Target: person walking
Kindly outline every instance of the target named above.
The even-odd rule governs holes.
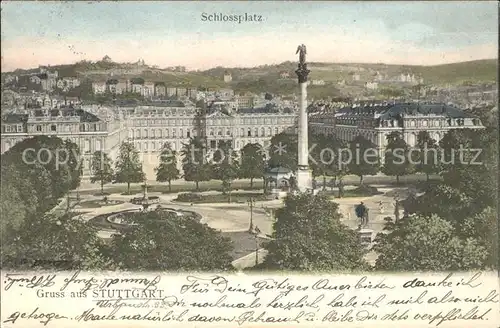
[[[379,207],[379,210],[382,215],[384,212],[384,205],[382,201],[379,201],[378,203]]]
[[[396,197],[395,200],[394,206],[394,210],[395,222],[397,223],[399,221],[400,217],[400,203],[399,198]]]
[[[342,181],[343,180],[339,180],[338,185],[338,194],[339,192],[338,196],[339,198],[343,198],[344,194],[344,185]]]

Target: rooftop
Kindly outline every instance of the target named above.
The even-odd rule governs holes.
[[[9,114],[2,115],[1,119],[2,123],[12,124],[21,123],[26,123],[28,119],[28,115],[26,114],[8,113]]]
[[[472,117],[460,109],[451,105],[440,103],[397,103],[393,104],[381,103],[369,103],[364,104],[357,104],[342,108],[335,113],[351,116],[374,116],[375,114],[379,114],[380,119],[386,119],[395,118],[404,115],[441,115],[453,118],[459,118]]]
[[[267,175],[268,174],[286,174],[292,172],[291,170],[285,167],[276,167],[266,170]]]
[[[49,110],[49,116],[55,117],[59,116],[66,117],[70,117],[79,116],[82,122],[97,122],[101,120],[95,115],[81,109],[77,109],[69,107],[65,107],[65,108]],[[34,110],[32,114],[36,117],[41,117],[45,116],[45,110]]]

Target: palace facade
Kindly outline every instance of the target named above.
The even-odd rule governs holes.
[[[433,139],[439,142],[447,131],[451,129],[480,129],[484,128],[480,120],[466,113],[460,109],[446,104],[392,103],[380,103],[376,104],[356,104],[338,109],[324,109],[310,115],[309,122],[311,132],[331,135],[348,142],[360,135],[371,141],[382,151],[387,146],[387,135],[394,131],[400,131],[409,146],[415,146],[417,142],[417,136],[420,131],[427,131]]]
[[[231,143],[235,150],[239,150],[249,143],[257,143],[265,147],[269,145],[271,137],[296,125],[296,115],[292,110],[271,112],[264,109],[242,109],[238,111],[227,111],[220,108],[209,109],[202,116],[196,107],[189,102],[175,101],[167,101],[148,106],[112,107],[91,106],[65,107],[54,109],[41,108],[20,110],[2,115],[1,128],[1,149],[2,153],[24,139],[40,135],[56,136],[73,141],[79,146],[83,157],[83,179],[91,177],[91,164],[92,156],[95,151],[102,151],[107,153],[113,162],[117,159],[120,144],[124,141],[132,142],[139,152],[148,179],[155,179],[154,169],[158,164],[158,155],[165,143],[170,143],[171,147],[179,153],[184,144],[188,143],[190,138],[200,135],[206,138],[209,152],[217,148],[222,141]],[[179,157],[178,164],[180,170],[182,164]]]
[[[179,101],[169,101],[152,105],[108,108],[95,105],[77,108],[67,107],[56,109],[28,109],[21,113],[10,113],[2,116],[1,152],[5,152],[16,143],[24,139],[38,135],[52,135],[75,142],[82,149],[83,159],[84,179],[91,175],[90,171],[92,154],[98,150],[106,152],[112,160],[116,160],[120,144],[124,141],[132,142],[142,157],[144,171],[149,179],[155,179],[154,169],[158,164],[158,156],[164,144],[168,142],[178,154],[191,137],[202,136],[206,138],[209,151],[215,149],[222,141],[231,143],[235,150],[239,150],[249,143],[257,143],[267,148],[273,136],[284,131],[296,133],[297,119],[296,111],[290,110],[241,109],[234,111],[218,108],[206,110],[203,114],[192,103]],[[449,129],[466,128],[480,129],[484,127],[478,119],[467,114],[455,107],[442,104],[424,104],[408,103],[394,104],[382,103],[376,104],[351,105],[341,108],[325,108],[309,114],[310,132],[335,136],[342,140],[351,141],[359,134],[370,140],[382,151],[387,144],[387,135],[394,131],[400,131],[409,145],[415,146],[419,131],[428,131],[431,137],[439,142]],[[181,158],[177,163],[181,170]]]
[[[235,150],[239,150],[249,143],[257,143],[265,147],[269,146],[271,137],[296,124],[296,114],[292,112],[272,112],[256,109],[242,110],[230,113],[222,110],[210,110],[201,116],[196,106],[186,106],[181,102],[177,101],[153,106],[138,106],[127,108],[121,108],[128,123],[128,138],[135,146],[143,156],[143,168],[149,178],[154,178],[154,169],[158,164],[158,155],[162,147],[167,141],[173,149],[179,153],[184,144],[188,143],[190,138],[198,136],[206,137],[208,150],[215,150],[221,142],[230,142]],[[179,170],[182,162],[178,160]]]
[[[126,122],[116,117],[110,109],[99,108],[96,113],[92,113],[93,109],[86,110],[70,107],[64,107],[56,109],[30,109],[22,113],[8,113],[2,116],[1,127],[1,152],[3,153],[9,149],[15,144],[25,139],[40,135],[56,136],[64,140],[69,140],[77,144],[81,151],[82,158],[83,178],[89,178],[92,156],[95,151],[104,151],[113,159],[117,156],[120,144],[127,139],[127,131]]]

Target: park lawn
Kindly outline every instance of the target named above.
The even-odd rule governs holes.
[[[356,189],[352,189],[348,190],[344,190],[343,197],[341,198],[358,197],[371,197],[371,196],[384,194],[385,193],[379,191],[375,192],[371,192],[363,190],[364,191],[360,191]],[[333,196],[334,198],[338,198],[338,190],[332,190],[334,191],[328,190],[324,190],[326,191],[320,191],[321,194],[328,196]]]
[[[169,190],[168,183],[155,183],[148,186],[148,192],[160,192],[166,194],[170,193],[189,192],[196,192],[195,183],[178,180],[172,182],[171,192]],[[366,176],[363,178],[364,184],[381,185],[396,185],[396,177],[392,176],[378,175],[374,176]],[[249,180],[235,180],[232,185],[233,191],[242,189],[245,190],[262,190],[263,184],[262,179],[255,179],[251,189]],[[222,191],[222,184],[220,180],[204,181],[199,183],[199,192],[208,191]],[[413,184],[426,181],[426,174],[413,174],[400,177],[400,185]],[[104,186],[105,194],[123,194],[127,192],[127,184],[121,184],[117,185],[109,184]],[[346,175],[343,179],[345,185],[359,185],[359,177],[354,175]],[[131,195],[143,193],[142,183],[131,184]],[[96,184],[96,188],[92,190],[83,190],[79,192],[82,195],[100,195],[100,189]],[[324,181],[322,175],[314,178],[320,187]],[[441,179],[438,175],[431,175],[431,180]],[[326,181],[327,183],[333,178],[327,175]],[[182,185],[177,183],[182,181]]]
[[[114,200],[109,200],[108,204],[104,204],[102,200],[102,199],[98,200],[93,200],[81,202],[78,205],[79,208],[87,208],[91,209],[94,208],[98,208],[102,207],[119,205],[124,203],[124,201]]]
[[[222,232],[222,235],[231,239],[233,245],[233,249],[230,253],[231,257],[235,260],[255,252],[257,244],[259,245],[259,248],[262,248],[264,244],[267,240],[263,238],[257,237],[257,241],[253,234],[243,231],[241,232]]]
[[[365,192],[359,192],[355,190],[345,190],[342,198],[357,197],[369,197],[371,196],[385,194],[382,192],[373,193]],[[336,197],[338,197],[338,191],[331,194],[334,195]]]
[[[371,185],[397,185],[397,180],[395,176],[378,175],[372,176],[367,175],[363,177],[363,183]],[[418,182],[422,182],[426,181],[426,174],[416,173],[410,175],[400,176],[400,181],[399,185],[402,186],[409,184],[414,184]],[[360,180],[359,176],[353,175],[348,175],[343,177],[343,181],[344,185],[353,185],[358,186]],[[323,180],[323,176],[314,177],[318,185],[318,186],[322,186]],[[431,175],[429,180],[440,180],[440,175]],[[326,180],[327,184],[334,177],[326,176]]]
[[[169,189],[168,183],[161,183],[148,185],[148,192],[160,192],[166,194],[170,193],[189,192],[195,192],[196,188],[195,183],[176,184],[173,182],[170,192]],[[233,191],[238,189],[251,190],[258,190],[263,188],[263,182],[258,180],[254,181],[252,189],[248,181],[241,181],[235,180],[232,185]],[[222,183],[218,180],[212,180],[208,181],[199,182],[199,192],[210,191],[222,191]],[[127,192],[127,184],[112,185],[105,185],[104,188],[106,194],[123,194]],[[131,195],[143,193],[142,183],[137,183],[130,186]],[[91,194],[100,195],[100,191],[94,190],[84,190],[79,192],[82,195]],[[96,189],[100,189],[97,186]]]
[[[181,195],[180,199],[176,199],[175,201],[192,203],[196,204],[211,203],[229,203],[229,194],[216,194],[206,195],[194,194],[192,198],[190,193],[186,195]],[[268,196],[261,193],[254,192],[256,193],[231,193],[231,203],[246,203],[251,197],[256,201],[263,201],[268,200]]]

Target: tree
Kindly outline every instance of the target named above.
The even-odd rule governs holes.
[[[341,197],[342,192],[341,190],[343,182],[343,177],[349,173],[349,164],[351,160],[349,157],[350,153],[346,150],[348,150],[348,145],[345,141],[337,139],[331,139],[332,148],[337,155],[337,160],[332,162],[330,166],[330,171],[334,178],[335,178],[333,182],[338,179],[339,183],[339,197]]]
[[[196,184],[196,191],[199,191],[199,181],[209,181],[211,176],[211,167],[207,159],[207,155],[205,143],[203,138],[198,137],[194,137],[189,140],[189,143],[183,145],[181,152],[183,159],[183,163],[182,165],[184,173],[184,179],[187,181],[194,181]]]
[[[311,151],[309,161],[309,165],[312,170],[312,174],[313,178],[319,176],[323,176],[323,184],[325,184],[326,179],[326,175],[330,175],[330,165],[333,160],[334,162],[334,154],[328,151],[323,151],[326,149],[331,149],[327,138],[322,135],[315,135],[313,134],[308,137],[313,147]]]
[[[380,254],[376,262],[376,269],[387,271],[452,271],[477,269],[481,268],[487,257],[486,248],[473,238],[462,239],[458,237],[452,224],[434,214],[429,216],[423,215],[414,215],[394,223],[390,220],[385,227],[387,234],[382,233],[378,234],[374,250]]]
[[[202,271],[217,270],[228,270],[232,268],[231,264],[232,260],[229,254],[232,248],[231,241],[215,230],[188,217],[174,215],[164,211],[149,211],[135,214],[126,220],[139,223],[129,230],[113,238],[111,249],[116,262],[120,268],[128,270],[158,270],[179,271],[198,270]]]
[[[442,182],[428,189],[425,194],[417,198],[406,206],[410,212],[426,215],[435,214],[448,221],[457,228],[468,219],[482,212],[485,208],[496,206],[497,181],[490,178],[497,173],[498,163],[498,152],[494,135],[487,131],[483,132],[476,131],[475,134],[462,130],[463,132],[452,130],[444,136],[441,142],[443,148],[442,157],[447,162],[443,165]],[[479,164],[469,164],[467,157],[471,155],[465,152],[460,161],[458,153],[461,144],[464,149],[476,149],[473,153],[477,153],[477,149],[481,150],[480,156],[476,160]]]
[[[408,146],[402,137],[400,132],[395,131],[390,133],[386,136],[388,142],[385,153],[384,165],[382,167],[382,172],[389,176],[396,176],[397,184],[399,184],[399,177],[403,175],[407,175],[413,172],[413,167],[411,161],[410,154]]]
[[[113,269],[110,259],[103,255],[104,247],[103,241],[97,234],[97,230],[86,222],[74,218],[72,213],[68,213],[63,216],[57,218],[52,215],[32,215],[27,217],[19,229],[10,231],[2,242],[2,265],[7,268],[14,268],[18,270],[51,270],[55,269],[72,270]]]
[[[358,134],[350,143],[349,147],[351,155],[352,156],[348,164],[348,168],[351,173],[360,176],[360,186],[363,182],[363,176],[368,175],[375,175],[379,171],[380,161],[376,145],[362,136]]]
[[[494,269],[498,263],[498,243],[499,239],[498,220],[497,213],[493,207],[488,207],[474,216],[471,216],[465,219],[458,229],[458,235],[464,239],[473,238],[486,249],[486,258],[483,264],[483,268],[490,269]]]
[[[273,239],[264,246],[269,252],[261,267],[272,270],[330,271],[335,270],[347,270],[366,269],[368,264],[363,260],[364,250],[360,244],[357,233],[340,223],[340,215],[338,211],[338,204],[330,202],[328,198],[324,196],[299,193],[300,194],[287,196],[284,207],[276,210],[276,220],[274,224]]]
[[[419,219],[412,219],[404,225],[394,225],[388,228],[390,232],[380,244],[385,257],[380,257],[380,267],[384,269],[398,270],[397,262],[410,255],[416,259],[407,259],[401,264],[410,270],[428,267],[431,270],[459,270],[490,269],[497,264],[498,254],[498,223],[496,218],[497,194],[497,180],[490,177],[497,175],[498,163],[498,149],[495,145],[499,134],[494,130],[470,131],[464,130],[450,130],[440,142],[443,152],[444,163],[441,181],[430,188],[422,195],[414,199],[404,201],[405,209]],[[427,250],[419,257],[412,253],[401,254],[401,248],[409,249],[420,248],[422,242],[429,243],[434,242],[436,244],[423,249]],[[439,249],[431,252],[433,246]],[[478,153],[478,148],[482,152],[475,158]],[[397,253],[399,257],[394,256],[393,252]],[[457,151],[465,149],[461,154]],[[433,264],[441,262],[440,266]]]
[[[332,176],[336,179],[342,180],[340,179],[347,174],[348,169],[346,163],[350,162],[348,158],[349,153],[345,151],[346,143],[331,136],[318,135],[314,135],[308,140],[312,140],[315,143],[309,147],[313,147],[310,155],[314,160],[314,161],[310,159],[309,164],[313,172],[313,176],[323,176],[323,190],[326,190],[326,176]]]
[[[61,197],[79,184],[81,168],[76,158],[79,157],[76,144],[64,140],[57,137],[37,136],[17,143],[2,155],[2,184],[10,180],[19,191],[19,195],[30,209],[34,204],[36,213],[43,213],[56,204]]]
[[[37,156],[34,164],[27,164],[33,161],[22,161],[29,166],[24,168],[31,171],[38,178],[38,173],[40,173],[40,178],[45,176],[47,184],[50,201],[51,206],[72,187],[72,170],[68,163],[69,149],[67,149],[67,144],[62,139],[55,137],[40,136],[15,145],[16,151],[22,153],[30,147],[39,150],[47,150],[38,152],[39,158]],[[29,154],[33,159],[35,159],[35,154]]]
[[[94,183],[98,181],[100,182],[101,190],[101,194],[104,195],[104,184],[109,183],[113,181],[113,173],[111,160],[106,153],[100,151],[96,151],[93,156],[92,163],[92,171],[93,175],[91,177],[91,182]]]
[[[2,216],[2,220],[0,220],[0,228],[2,242],[5,239],[8,230],[12,229],[17,230],[21,226],[27,215],[27,211],[26,206],[23,202],[18,190],[16,189],[14,185],[3,182],[0,185],[1,186],[0,211]]]
[[[127,193],[130,194],[130,184],[144,181],[145,175],[142,170],[142,166],[139,160],[139,156],[138,152],[132,143],[127,142],[123,142],[120,146],[118,158],[116,162],[115,169],[115,181],[120,182],[127,183]]]
[[[426,174],[426,180],[429,181],[429,176],[432,174],[436,174],[440,172],[440,150],[438,145],[436,141],[432,139],[427,131],[421,131],[417,136],[417,147],[419,151],[417,156],[413,159],[417,162],[415,169],[418,172]]]
[[[262,148],[260,144],[254,143],[249,143],[244,146],[241,150],[240,171],[240,177],[243,178],[250,179],[250,186],[253,187],[253,181],[254,179],[263,177],[265,168],[265,156]]]
[[[64,140],[64,146],[68,151],[69,154],[68,163],[67,163],[70,169],[71,181],[70,185],[70,189],[76,189],[80,185],[82,173],[83,173],[81,153],[79,148],[77,144],[69,140]]]
[[[297,170],[298,152],[297,136],[288,134],[283,132],[275,135],[271,138],[271,142],[269,150],[269,154],[268,167],[271,168],[282,167],[287,168],[294,172]]]
[[[231,202],[231,194],[232,184],[233,180],[238,177],[240,168],[236,152],[232,148],[230,141],[225,143],[221,143],[218,149],[215,151],[213,161],[214,161],[213,170],[213,178],[218,179],[222,181],[223,193],[229,192],[229,202]]]
[[[478,213],[488,206],[493,207],[497,205],[497,201],[498,183],[497,179],[490,179],[498,174],[498,128],[493,128],[480,131],[467,131],[470,129],[452,130],[447,133],[440,142],[446,161],[443,165],[443,170],[442,174],[444,182],[448,185],[459,190],[469,197],[475,200],[474,204],[476,213]]]
[[[490,207],[497,207],[497,193],[498,187],[496,179],[490,179],[497,174],[498,166],[498,149],[496,145],[497,136],[495,130],[485,130],[472,133],[462,130],[463,132],[453,130],[442,139],[443,153],[449,160],[441,174],[443,179],[439,185],[435,186],[420,198],[418,209],[421,212],[432,210],[455,225],[460,224]],[[453,151],[460,151],[460,144],[465,150],[461,156],[457,154],[453,155]]]
[[[180,178],[180,173],[177,167],[177,161],[176,152],[172,150],[170,143],[166,142],[163,146],[159,158],[159,167],[155,168],[156,174],[156,181],[161,182],[168,182],[169,186],[169,191],[171,191],[171,181]]]
[[[19,166],[2,162],[1,171],[1,186],[7,190],[13,188],[11,198],[16,199],[16,193],[19,198],[20,203],[8,201],[7,196],[10,192],[2,192],[1,195],[6,197],[4,200],[2,197],[2,202],[7,206],[24,208],[28,214],[34,214],[40,206],[40,197],[36,192],[33,182],[26,174],[18,170]],[[10,216],[2,214],[2,216],[7,218]],[[8,213],[3,211],[1,213]]]
[[[473,216],[476,212],[474,208],[474,199],[468,196],[459,190],[444,183],[440,183],[432,187],[424,194],[416,199],[410,204],[404,204],[406,210],[410,213],[416,213],[422,215],[429,215],[436,214],[441,218],[455,223],[462,222],[466,217]]]

